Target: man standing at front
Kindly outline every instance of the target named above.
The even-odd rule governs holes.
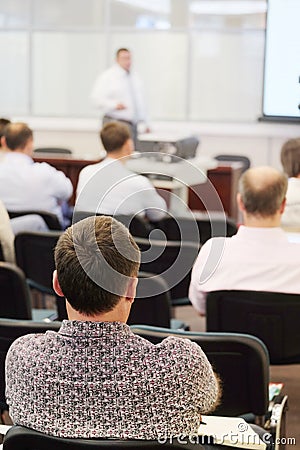
[[[198,345],[186,339],[169,337],[156,346],[134,334],[126,324],[135,295],[140,257],[139,249],[127,229],[113,218],[98,216],[82,220],[68,229],[60,238],[55,251],[56,271],[53,278],[54,288],[58,295],[65,296],[69,320],[64,321],[58,333],[49,331],[45,334],[23,336],[15,341],[9,350],[6,361],[6,395],[12,422],[49,434],[63,437],[145,439],[196,434],[200,423],[200,415],[213,409],[218,398],[218,382],[206,357]]]
[[[130,127],[134,143],[136,144],[137,132],[137,126],[139,122],[145,122],[148,130],[147,119],[143,92],[141,80],[136,73],[132,71],[132,56],[130,51],[125,48],[120,48],[116,53],[116,63],[97,78],[91,94],[91,100],[96,107],[100,108],[103,115],[103,125],[109,121],[114,120],[123,122]]]

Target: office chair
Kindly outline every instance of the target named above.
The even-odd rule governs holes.
[[[97,450],[105,449],[118,450],[126,449],[127,450],[138,450],[142,449],[153,450],[161,449],[168,450],[179,450],[195,448],[195,450],[213,450],[214,447],[209,445],[202,446],[201,444],[193,445],[188,445],[174,439],[172,443],[167,442],[162,444],[157,441],[149,440],[131,440],[109,439],[94,439],[62,438],[48,435],[20,426],[13,426],[7,433],[4,439],[3,450],[86,450],[92,449]]]
[[[194,136],[192,136],[179,140],[174,143],[175,149],[176,147],[176,156],[182,158],[186,159],[193,158],[196,156],[196,151],[200,142],[198,137]]]
[[[73,216],[72,223],[76,223],[88,217],[95,216],[106,216],[113,217],[117,220],[124,224],[129,230],[132,235],[137,237],[148,238],[149,234],[153,227],[142,217],[138,215],[132,216],[134,215],[116,215],[112,216],[100,213],[96,213],[85,211],[77,211],[75,206]]]
[[[134,238],[141,251],[141,271],[153,273],[160,275],[164,278],[170,291],[172,306],[179,306],[185,304],[190,304],[188,298],[188,293],[192,268],[199,251],[199,244],[194,242],[165,241],[154,239],[151,233],[151,239]]]
[[[22,216],[31,214],[35,214],[41,216],[50,230],[62,230],[62,226],[59,221],[57,216],[55,214],[45,211],[36,210],[38,211],[27,210],[23,210],[25,211],[8,211],[9,216],[11,219],[14,218]]]
[[[130,314],[127,323],[128,325],[137,324],[143,324],[175,329],[188,329],[188,326],[179,320],[171,319],[171,301],[170,296],[166,282],[161,276],[149,273],[139,272],[138,277],[138,281],[136,297],[132,305]]]
[[[156,345],[169,335],[187,338],[198,344],[207,356],[215,371],[221,378],[223,391],[221,403],[214,413],[215,415],[236,416],[251,413],[256,417],[256,422],[261,424],[263,419],[267,412],[268,408],[269,360],[267,349],[261,341],[253,336],[229,333],[206,333],[182,331],[175,331],[154,327],[138,325],[130,327],[133,332],[147,339]]]
[[[243,168],[242,172],[244,172],[251,167],[251,162],[249,158],[245,156],[241,155],[223,154],[220,155],[218,155],[214,158],[218,161],[223,162],[240,162],[243,164]]]
[[[0,262],[0,291],[1,295],[0,310],[0,317],[5,318],[30,320],[34,317],[34,320],[42,320],[46,319],[53,320],[56,316],[56,311],[47,309],[32,309],[32,303],[30,293],[24,274],[21,269],[12,264],[5,262]]]
[[[27,334],[36,333],[43,333],[49,330],[59,331],[60,326],[60,322],[44,322],[28,320],[24,320],[8,319],[0,318],[0,406],[1,410],[8,410],[5,398],[5,359],[9,348],[14,341],[19,337]]]
[[[221,379],[222,393],[221,403],[212,414],[224,416],[244,416],[245,419],[262,427],[272,425],[267,430],[276,438],[284,436],[285,429],[287,402],[287,396],[277,397],[269,405],[269,361],[268,352],[263,342],[251,335],[231,333],[223,333],[175,331],[154,327],[140,325],[130,326],[133,332],[155,344],[160,343],[165,337],[172,336],[190,339],[201,347],[214,369]],[[281,449],[278,439],[273,450]]]
[[[43,148],[38,148],[34,149],[34,152],[35,154],[40,153],[47,153],[58,154],[71,155],[72,153],[73,152],[69,149],[56,147],[41,147]]]
[[[56,295],[52,287],[52,278],[55,267],[54,256],[54,249],[59,238],[62,232],[29,232],[19,233],[15,238],[15,249],[17,265],[22,269],[25,274],[28,283],[30,287],[36,289],[42,293],[47,295],[51,295],[56,297],[58,315],[59,319],[66,318],[65,300]]]
[[[0,261],[5,261],[5,260],[2,247],[1,242],[0,243]]]
[[[235,222],[229,218],[224,219],[222,218],[209,217],[205,218],[179,217],[175,217],[167,216],[159,221],[155,226],[164,232],[168,240],[175,240],[179,241],[181,240],[185,241],[186,240],[203,244],[209,239],[213,237],[230,237],[237,233],[237,227]]]
[[[300,363],[300,329],[299,325],[300,307],[300,295],[294,294],[252,291],[227,290],[222,291],[215,291],[207,294],[207,313],[206,317],[207,323],[207,331],[230,332],[236,332],[252,334],[262,340],[268,348],[271,364],[279,364]]]

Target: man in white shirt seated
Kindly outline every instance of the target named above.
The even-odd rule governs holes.
[[[33,134],[31,129],[24,123],[11,123],[5,127],[2,138],[2,145],[7,148],[7,152],[0,165],[0,197],[8,210],[13,212],[29,210],[36,211],[41,210],[50,212],[56,214],[63,225],[63,216],[61,208],[62,203],[70,198],[72,194],[73,188],[70,180],[61,172],[46,163],[35,163],[32,158],[33,152]]]
[[[136,72],[132,71],[132,56],[130,51],[125,48],[119,48],[116,53],[116,60],[114,65],[108,69],[98,77],[94,85],[91,95],[91,99],[94,105],[99,108],[103,114],[103,125],[109,121],[114,120],[125,122],[130,128],[134,142],[136,142],[137,132],[137,124],[145,121],[148,132],[147,117],[141,80]]]
[[[80,173],[78,182],[77,193],[77,199],[75,209],[78,211],[85,211],[110,215],[137,215],[145,216],[151,221],[157,221],[163,218],[167,209],[164,199],[160,196],[151,183],[146,177],[136,174],[127,169],[125,165],[127,158],[132,154],[134,147],[129,130],[127,126],[118,122],[111,122],[106,124],[100,132],[100,136],[104,147],[107,153],[107,157],[102,162],[85,167]]]
[[[205,315],[206,309],[206,293],[217,290],[249,290],[279,292],[300,294],[300,248],[299,244],[289,242],[287,234],[280,228],[281,216],[285,207],[285,198],[287,190],[287,179],[285,175],[270,167],[257,167],[246,171],[241,177],[237,199],[238,205],[243,215],[244,225],[240,227],[236,235],[230,238],[216,237],[206,242],[200,251],[193,268],[189,293],[189,297],[194,307],[201,315]]]

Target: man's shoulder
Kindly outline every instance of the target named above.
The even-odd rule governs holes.
[[[169,353],[170,358],[179,361],[182,363],[187,360],[191,361],[198,357],[203,355],[202,351],[199,345],[187,338],[182,338],[178,336],[168,336],[159,344],[162,351]]]
[[[57,333],[53,331],[48,331],[45,333],[34,333],[25,335],[18,338],[13,342],[9,349],[8,355],[22,352],[25,356],[26,353],[27,355],[32,353],[33,349],[37,351],[40,346],[44,348],[45,342],[49,341],[50,335],[52,339]]]

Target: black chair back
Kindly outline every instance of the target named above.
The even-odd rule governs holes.
[[[172,241],[174,240],[181,241],[179,240],[197,242],[203,244],[209,239],[213,237],[230,237],[237,233],[237,227],[235,222],[229,218],[217,218],[211,217],[204,218],[176,217],[167,216],[159,221],[155,226],[165,233],[167,239]]]
[[[137,326],[131,326],[133,332],[147,339],[154,344],[158,343],[168,336],[172,335],[184,338],[188,338],[200,345],[214,369],[221,379],[221,383],[223,392],[220,405],[213,414],[227,416],[236,416],[248,413],[253,413],[259,420],[267,413],[268,407],[269,361],[267,349],[263,343],[254,336],[229,333],[204,333],[168,330],[145,326]]]
[[[4,261],[5,259],[4,260],[4,255],[1,243],[0,241],[0,261]]]
[[[147,238],[149,234],[152,229],[152,227],[144,218],[137,215],[134,216],[130,215],[115,215],[114,218],[122,223],[129,229],[131,234],[138,237]],[[88,212],[86,211],[77,211],[76,207],[75,207],[73,215],[72,223],[76,223],[88,217],[105,215],[106,214]]]
[[[207,331],[218,331],[248,333],[256,336],[264,342],[269,351],[271,364],[277,364],[300,363],[300,329],[299,325],[300,309],[300,295],[280,293],[252,291],[235,291],[216,291],[207,294]]]
[[[27,334],[36,333],[43,333],[48,330],[58,331],[60,327],[60,322],[36,322],[29,320],[16,320],[6,319],[0,318],[0,409],[8,409],[5,400],[5,359],[9,348],[13,342],[15,340],[19,337]]]
[[[0,262],[0,317],[6,318],[23,319],[32,319],[31,304],[31,300],[29,291],[24,274],[21,269],[12,264],[4,262]]]
[[[46,294],[52,295],[57,297],[57,307],[59,320],[67,317],[64,300],[56,295],[52,287],[52,278],[55,267],[54,256],[54,249],[59,238],[62,232],[27,232],[19,233],[15,239],[16,264],[23,270],[30,286]]]
[[[59,221],[57,216],[54,214],[46,211],[42,211],[38,210],[37,211],[29,210],[26,210],[22,211],[8,211],[9,216],[11,219],[13,218],[31,214],[35,214],[41,216],[49,229],[50,230],[62,230],[62,226]]]
[[[171,312],[171,303],[170,296],[167,285],[163,278],[158,275],[140,272],[138,276],[139,280],[137,288],[137,292],[135,300],[132,305],[130,314],[127,322],[129,325],[136,324],[143,324],[156,326],[170,328]]]
[[[173,443],[168,442],[164,443],[159,443],[158,441],[144,440],[130,440],[108,439],[81,439],[61,438],[44,434],[21,426],[14,426],[7,433],[4,440],[3,450],[87,450],[92,449],[97,450],[104,449],[118,450],[122,449],[131,450],[139,450],[143,449],[152,450],[162,449],[167,450],[189,449],[194,448],[198,450],[204,450],[204,447],[200,444],[195,445],[184,443],[179,440],[173,439]],[[206,450],[213,450],[213,446],[204,445]]]
[[[166,282],[172,299],[184,298],[188,296],[188,292],[192,267],[199,251],[199,245],[194,242],[164,241],[153,239],[151,233],[151,240],[139,238],[134,238],[141,251],[141,271],[146,272],[154,273],[161,276]]]

